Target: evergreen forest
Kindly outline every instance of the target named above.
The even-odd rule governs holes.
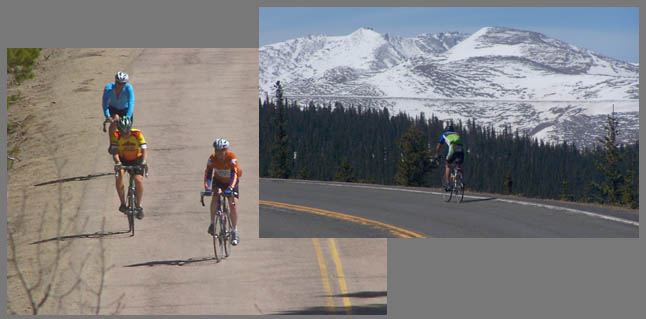
[[[306,106],[290,103],[283,98],[280,82],[276,82],[276,97],[259,100],[260,138],[260,177],[269,177],[352,182],[430,187],[440,187],[444,169],[443,161],[439,168],[429,165],[445,124],[433,115],[427,118],[425,114],[412,117],[402,113],[390,114],[387,108],[377,109],[343,105],[339,103],[323,105],[310,104]],[[638,208],[639,142],[631,145],[616,145],[616,137],[621,131],[621,124],[609,113],[604,136],[593,149],[578,148],[570,143],[552,144],[537,140],[507,128],[501,131],[479,125],[476,120],[452,123],[465,145],[464,180],[469,191],[584,202],[592,202]],[[444,157],[448,149],[445,145],[442,149]]]

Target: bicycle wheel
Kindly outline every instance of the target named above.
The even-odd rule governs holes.
[[[128,196],[128,200],[127,215],[129,226],[129,231],[131,232],[131,236],[134,236],[135,230],[134,220],[135,210],[135,195],[132,187],[129,187]]]
[[[455,190],[457,199],[457,203],[461,203],[463,201],[464,193],[464,185],[463,180],[462,173],[457,173],[456,176],[456,181],[455,186],[456,184]]]
[[[231,255],[232,247],[232,230],[230,214],[228,204],[224,204],[223,207],[224,207],[223,214],[225,220],[222,224],[222,233],[225,235],[223,236],[225,243],[224,247],[225,249],[225,256],[228,257]]]
[[[441,189],[444,191],[443,196],[443,200],[447,202],[450,202],[452,198],[453,192],[453,188],[452,186],[453,182],[453,178],[450,176],[448,185],[451,189],[448,191]],[[443,178],[442,176],[442,179],[444,182]]]
[[[215,255],[216,262],[219,262],[223,257],[223,244],[222,239],[218,231],[220,228],[220,217],[216,215],[214,219],[213,220],[213,225],[214,225],[212,238],[213,238],[214,255]]]

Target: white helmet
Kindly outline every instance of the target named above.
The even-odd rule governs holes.
[[[121,83],[125,83],[128,82],[129,77],[127,73],[119,71],[119,72],[116,73],[115,78],[115,82]]]
[[[218,150],[225,149],[229,148],[229,143],[226,139],[220,138],[219,138],[215,140],[213,144],[213,147]]]

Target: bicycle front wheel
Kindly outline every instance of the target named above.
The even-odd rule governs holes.
[[[217,262],[219,262],[223,257],[223,240],[218,230],[220,229],[221,225],[220,217],[216,215],[213,221],[213,236],[212,234],[213,242],[214,253],[216,261]]]
[[[134,236],[135,232],[134,216],[135,212],[135,196],[134,192],[132,188],[129,188],[128,197],[127,215],[129,226],[129,231],[131,232],[131,236]]]

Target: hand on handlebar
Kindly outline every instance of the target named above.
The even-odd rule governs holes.
[[[108,117],[106,117],[103,123],[103,131],[106,132],[107,132],[106,128],[106,124],[111,123],[113,122],[112,118]]]
[[[114,166],[115,175],[116,177],[119,173],[122,167],[122,164],[119,162],[115,163]]]
[[[228,188],[224,190],[225,197],[226,196],[231,196],[233,191],[231,190],[233,189]]]

